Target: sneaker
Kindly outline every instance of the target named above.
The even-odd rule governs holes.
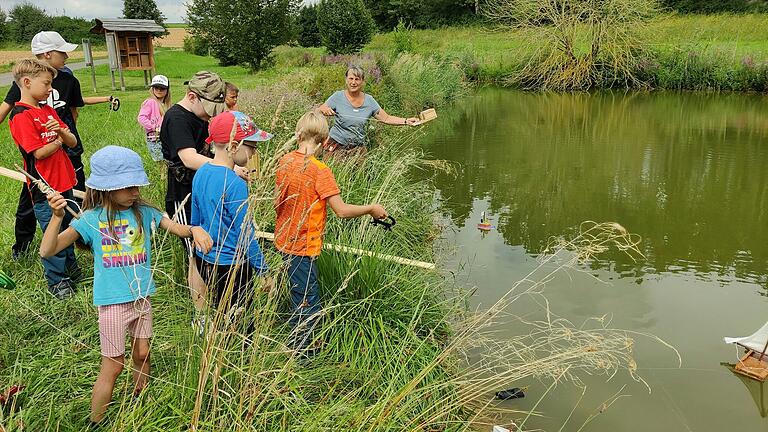
[[[69,279],[64,279],[56,284],[52,285],[48,287],[49,292],[53,295],[59,300],[64,300],[68,299],[74,295],[75,293],[71,283]]]
[[[192,328],[198,335],[202,337],[204,335],[207,318],[206,314],[199,314],[197,317],[193,318],[191,322]]]

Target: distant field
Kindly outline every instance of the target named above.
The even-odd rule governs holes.
[[[2,50],[0,53],[0,65],[5,65],[16,62],[18,60],[31,57],[31,52],[28,50]],[[69,54],[72,61],[82,60],[84,56],[83,50],[79,49]],[[93,51],[94,57],[107,57],[107,51]]]
[[[184,38],[187,34],[186,27],[173,27],[169,26],[168,30],[170,34],[161,38],[156,38],[154,42],[156,46],[159,46],[171,48],[179,48],[183,47],[183,42]]]

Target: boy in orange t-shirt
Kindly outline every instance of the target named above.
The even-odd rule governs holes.
[[[370,215],[378,220],[388,217],[385,210],[380,204],[356,205],[345,203],[340,195],[340,190],[329,167],[315,158],[314,154],[328,135],[329,128],[326,118],[318,111],[310,111],[302,116],[296,127],[298,149],[282,157],[276,173],[276,211],[275,246],[281,251],[288,266],[292,312],[290,322],[295,328],[292,349],[306,349],[311,341],[311,334],[316,322],[316,316],[321,310],[318,285],[316,260],[322,250],[322,238],[327,217],[326,204],[342,219]]]

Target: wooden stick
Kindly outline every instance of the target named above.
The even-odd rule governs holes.
[[[3,167],[0,167],[0,175],[21,182],[26,182],[26,176],[20,172]],[[80,199],[84,199],[85,195],[82,191],[73,188],[73,193],[74,197]]]
[[[328,243],[323,243],[323,248],[342,252],[378,258],[400,264],[412,266],[431,270],[435,270],[435,264],[421,261],[413,260],[386,254],[380,254],[365,250],[356,248]],[[256,236],[270,241],[274,241],[274,234],[269,232],[257,231]]]

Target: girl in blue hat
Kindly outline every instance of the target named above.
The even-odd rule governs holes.
[[[41,242],[40,251],[41,256],[50,256],[79,240],[91,249],[94,259],[94,304],[98,306],[101,356],[101,368],[93,390],[91,406],[91,420],[96,423],[101,420],[111,400],[114,385],[124,366],[126,333],[131,337],[134,389],[136,395],[146,386],[150,374],[149,341],[152,335],[152,309],[149,297],[156,291],[152,276],[150,235],[157,226],[183,238],[193,238],[196,248],[207,253],[212,247],[211,237],[201,227],[178,224],[141,199],[138,188],[150,184],[141,160],[136,152],[120,146],[106,146],[91,156],[91,174],[85,183],[86,191],[82,214],[63,232],[59,233],[67,201],[58,193],[49,194],[48,201],[53,211],[53,216]]]

